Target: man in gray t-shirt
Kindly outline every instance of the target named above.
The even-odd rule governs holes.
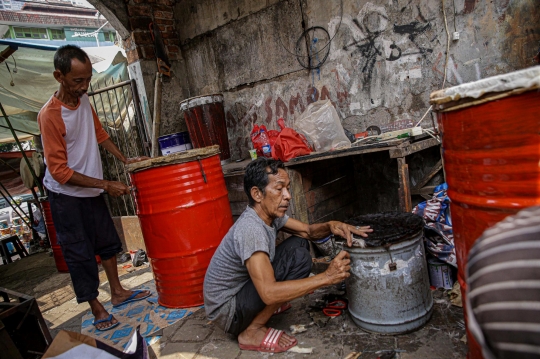
[[[223,239],[212,259],[205,276],[204,287],[205,308],[208,318],[225,331],[238,337],[240,349],[268,352],[283,352],[297,344],[296,339],[278,330],[266,327],[266,323],[273,314],[286,309],[289,301],[307,294],[319,288],[339,283],[349,276],[350,262],[348,253],[343,251],[337,255],[324,273],[309,278],[312,263],[307,240],[315,240],[334,234],[346,238],[349,247],[352,243],[352,233],[366,237],[368,232],[373,231],[367,227],[356,227],[335,221],[309,225],[288,217],[285,213],[288,208],[291,197],[289,190],[290,181],[282,163],[271,159],[261,158],[252,162],[247,166],[244,181],[244,188],[249,200],[249,205]],[[276,248],[276,236],[279,229],[293,235]]]

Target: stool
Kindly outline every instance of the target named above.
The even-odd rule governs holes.
[[[12,235],[12,236],[0,239],[0,248],[3,262],[12,263],[12,256],[17,255],[21,258],[23,258],[30,255],[28,253],[20,241],[18,235]],[[10,253],[7,247],[7,243],[11,243],[15,249],[15,253]]]

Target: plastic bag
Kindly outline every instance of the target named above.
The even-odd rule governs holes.
[[[273,148],[275,142],[280,132],[276,130],[267,130],[265,125],[257,126],[259,125],[254,125],[250,135],[253,145],[253,147],[256,151],[258,157],[263,157],[264,155],[263,147],[266,141],[261,135],[261,132],[263,129],[266,134],[270,148]]]
[[[278,122],[278,124],[281,129],[272,147],[272,158],[282,160],[280,161],[286,162],[293,158],[304,155],[311,154],[312,150],[305,137],[294,130],[294,129],[286,127],[284,121],[281,117]]]
[[[310,104],[295,123],[296,128],[300,133],[304,134],[313,145],[315,151],[322,152],[338,149],[347,148],[351,148],[351,143],[345,133],[338,115],[330,100],[325,100]]]
[[[143,263],[148,261],[148,259],[145,251],[141,249],[139,249],[135,254],[132,261],[134,267],[137,267],[142,265]]]

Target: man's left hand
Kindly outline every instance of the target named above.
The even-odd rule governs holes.
[[[342,222],[334,221],[330,221],[329,224],[331,232],[335,235],[341,236],[347,240],[347,244],[350,248],[352,245],[352,234],[358,235],[362,237],[368,237],[367,233],[373,232],[373,228],[372,230],[369,226],[356,227]]]
[[[150,158],[145,156],[141,156],[139,157],[135,157],[126,159],[126,165],[129,164],[138,162],[150,159]]]

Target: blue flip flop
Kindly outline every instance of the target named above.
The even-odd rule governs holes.
[[[114,328],[120,324],[121,323],[117,321],[117,322],[106,328],[102,329],[97,328],[97,326],[95,325],[106,322],[111,322],[113,318],[113,316],[111,313],[107,318],[99,320],[95,320],[92,324],[96,327],[96,330],[101,331],[107,331],[113,328]]]
[[[124,305],[132,302],[139,301],[148,297],[151,296],[151,293],[145,296],[137,298],[135,298],[137,295],[145,291],[143,290],[137,290],[133,292],[133,294],[124,301],[122,303],[115,305],[113,305],[113,308],[117,308]]]

